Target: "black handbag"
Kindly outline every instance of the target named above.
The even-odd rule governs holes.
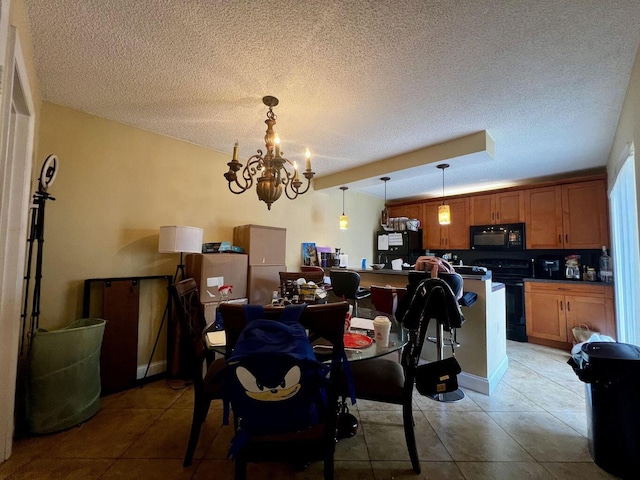
[[[438,394],[452,392],[458,389],[457,374],[461,373],[461,368],[455,357],[449,357],[444,359],[421,365],[416,368],[416,388],[421,395],[430,396]]]

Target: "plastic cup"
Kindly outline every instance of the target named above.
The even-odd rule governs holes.
[[[376,344],[381,347],[389,347],[389,339],[391,327],[391,321],[387,317],[383,316],[376,316],[373,321],[374,332],[374,336]]]

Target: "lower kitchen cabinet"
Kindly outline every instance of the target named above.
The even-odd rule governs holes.
[[[570,348],[573,342],[572,328],[581,325],[586,325],[593,331],[616,338],[613,297],[613,286],[607,285],[576,282],[535,282],[526,281],[525,286],[526,326],[529,341],[564,348]]]

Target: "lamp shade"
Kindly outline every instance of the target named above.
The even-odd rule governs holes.
[[[343,230],[349,229],[348,228],[348,217],[344,214],[340,216],[339,224],[339,228]]]
[[[203,228],[188,226],[161,226],[159,233],[159,245],[158,249],[159,253],[202,253],[203,232]]]
[[[438,214],[439,224],[442,225],[449,225],[451,222],[450,208],[449,205],[442,205],[438,207]]]

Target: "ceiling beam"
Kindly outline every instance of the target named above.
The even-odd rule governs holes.
[[[494,155],[494,142],[487,132],[483,130],[469,135],[426,147],[406,153],[328,175],[314,178],[313,183],[314,190],[321,190],[373,178],[379,181],[378,177],[413,168],[438,163],[471,154],[486,153],[493,159]]]

